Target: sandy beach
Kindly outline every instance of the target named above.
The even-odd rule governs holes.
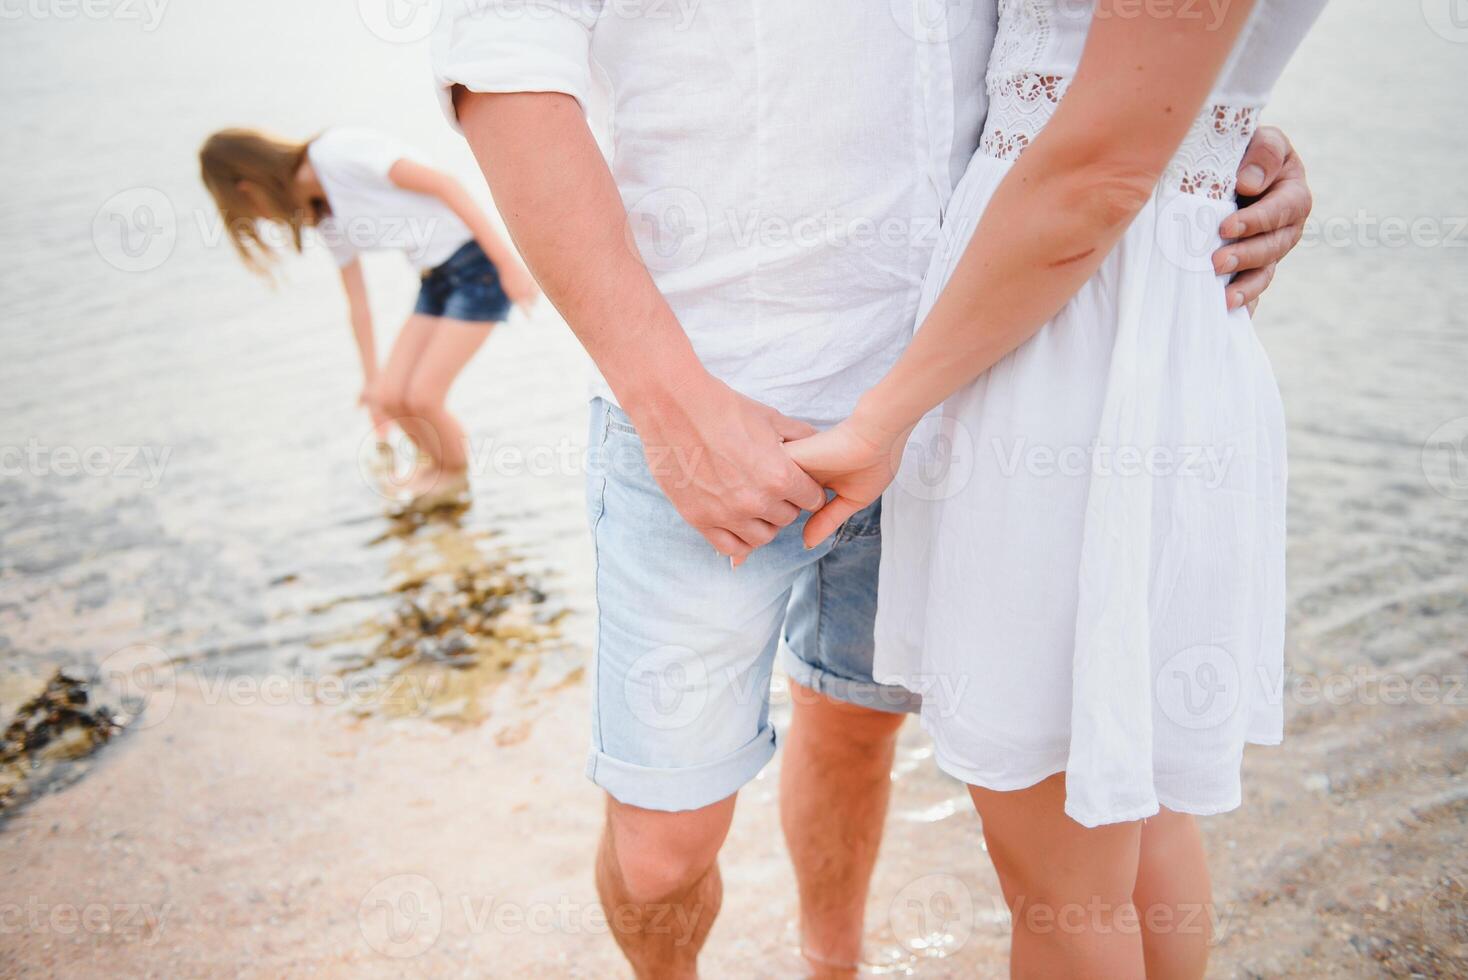
[[[0,69],[12,139],[0,151],[0,610],[0,727],[60,669],[85,680],[99,744],[57,742],[1,770],[0,977],[625,977],[590,876],[603,798],[585,776],[593,573],[583,498],[587,362],[567,329],[546,309],[499,330],[463,376],[450,404],[470,428],[473,506],[420,523],[391,520],[362,467],[370,443],[334,269],[315,249],[274,289],[249,277],[211,224],[193,153],[212,127],[246,120],[302,136],[329,124],[372,123],[428,149],[478,192],[484,187],[461,140],[444,125],[425,77],[422,38],[386,35],[351,6],[207,2],[163,8],[160,18],[17,16],[0,35]],[[1468,277],[1468,192],[1461,104],[1468,36],[1424,6],[1335,0],[1265,119],[1289,131],[1308,164],[1318,203],[1312,231],[1266,297],[1257,322],[1288,406],[1291,466],[1286,744],[1246,754],[1243,807],[1203,821],[1218,902],[1212,977],[1468,977]],[[1004,977],[1007,918],[964,787],[937,770],[925,735],[910,721],[902,733],[891,816],[867,911],[868,975]],[[723,865],[727,899],[704,955],[707,977],[800,977],[794,883],[779,830],[778,758],[742,795]],[[411,307],[417,277],[376,255],[367,264],[383,342]],[[164,251],[118,251],[109,217],[143,208],[167,230]],[[780,680],[772,716],[782,725],[791,695]]]

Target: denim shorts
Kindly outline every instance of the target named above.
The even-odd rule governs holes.
[[[596,554],[597,642],[593,680],[592,746],[587,771],[592,780],[621,802],[648,809],[674,811],[697,809],[730,796],[759,772],[776,751],[776,734],[769,720],[770,680],[782,636],[781,666],[797,684],[836,699],[888,712],[915,711],[920,700],[905,689],[876,684],[871,677],[880,547],[880,501],[851,519],[834,537],[808,551],[801,540],[805,514],[736,569],[681,518],[654,479],[650,467],[678,479],[678,456],[647,452],[622,410],[599,398],[592,403],[587,504]]]
[[[512,304],[502,287],[497,269],[475,240],[469,240],[440,265],[424,273],[414,313],[471,322],[502,322],[507,318]]]

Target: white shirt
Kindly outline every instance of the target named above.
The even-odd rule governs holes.
[[[349,265],[363,251],[386,249],[401,250],[418,269],[428,270],[442,263],[474,236],[461,219],[439,199],[398,187],[389,177],[389,170],[401,159],[420,161],[424,158],[409,146],[379,132],[361,128],[331,128],[316,138],[308,147],[308,156],[332,212],[317,225],[317,234],[328,247],[339,266]]]
[[[435,75],[451,118],[446,89],[457,83],[480,92],[549,91],[570,94],[588,107],[596,90],[609,107],[610,163],[641,255],[707,369],[737,390],[797,418],[828,426],[849,414],[859,396],[887,371],[911,336],[923,277],[949,194],[977,145],[986,106],[983,79],[997,20],[995,0],[448,0],[434,43]]]

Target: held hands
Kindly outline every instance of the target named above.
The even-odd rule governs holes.
[[[851,418],[826,431],[785,445],[785,449],[791,459],[813,478],[836,494],[807,520],[803,534],[804,543],[810,549],[835,532],[844,522],[876,500],[893,480],[906,439]]]
[[[739,394],[709,375],[691,381],[674,397],[659,399],[657,404],[627,405],[648,454],[649,469],[680,515],[721,554],[729,556],[737,565],[799,517],[801,511],[819,509],[826,499],[818,483],[799,468],[784,451],[784,441],[814,435],[814,428]]]

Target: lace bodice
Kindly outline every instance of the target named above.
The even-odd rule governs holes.
[[[1257,126],[1259,114],[1286,61],[1326,0],[1258,0],[1250,20],[1215,88],[1212,103],[1199,115],[1163,176],[1162,185],[1173,191],[1224,200],[1234,197],[1237,169]],[[999,26],[987,80],[991,106],[979,150],[1004,161],[1017,159],[1055,112],[1078,65],[1093,11],[1089,0],[999,0]]]

